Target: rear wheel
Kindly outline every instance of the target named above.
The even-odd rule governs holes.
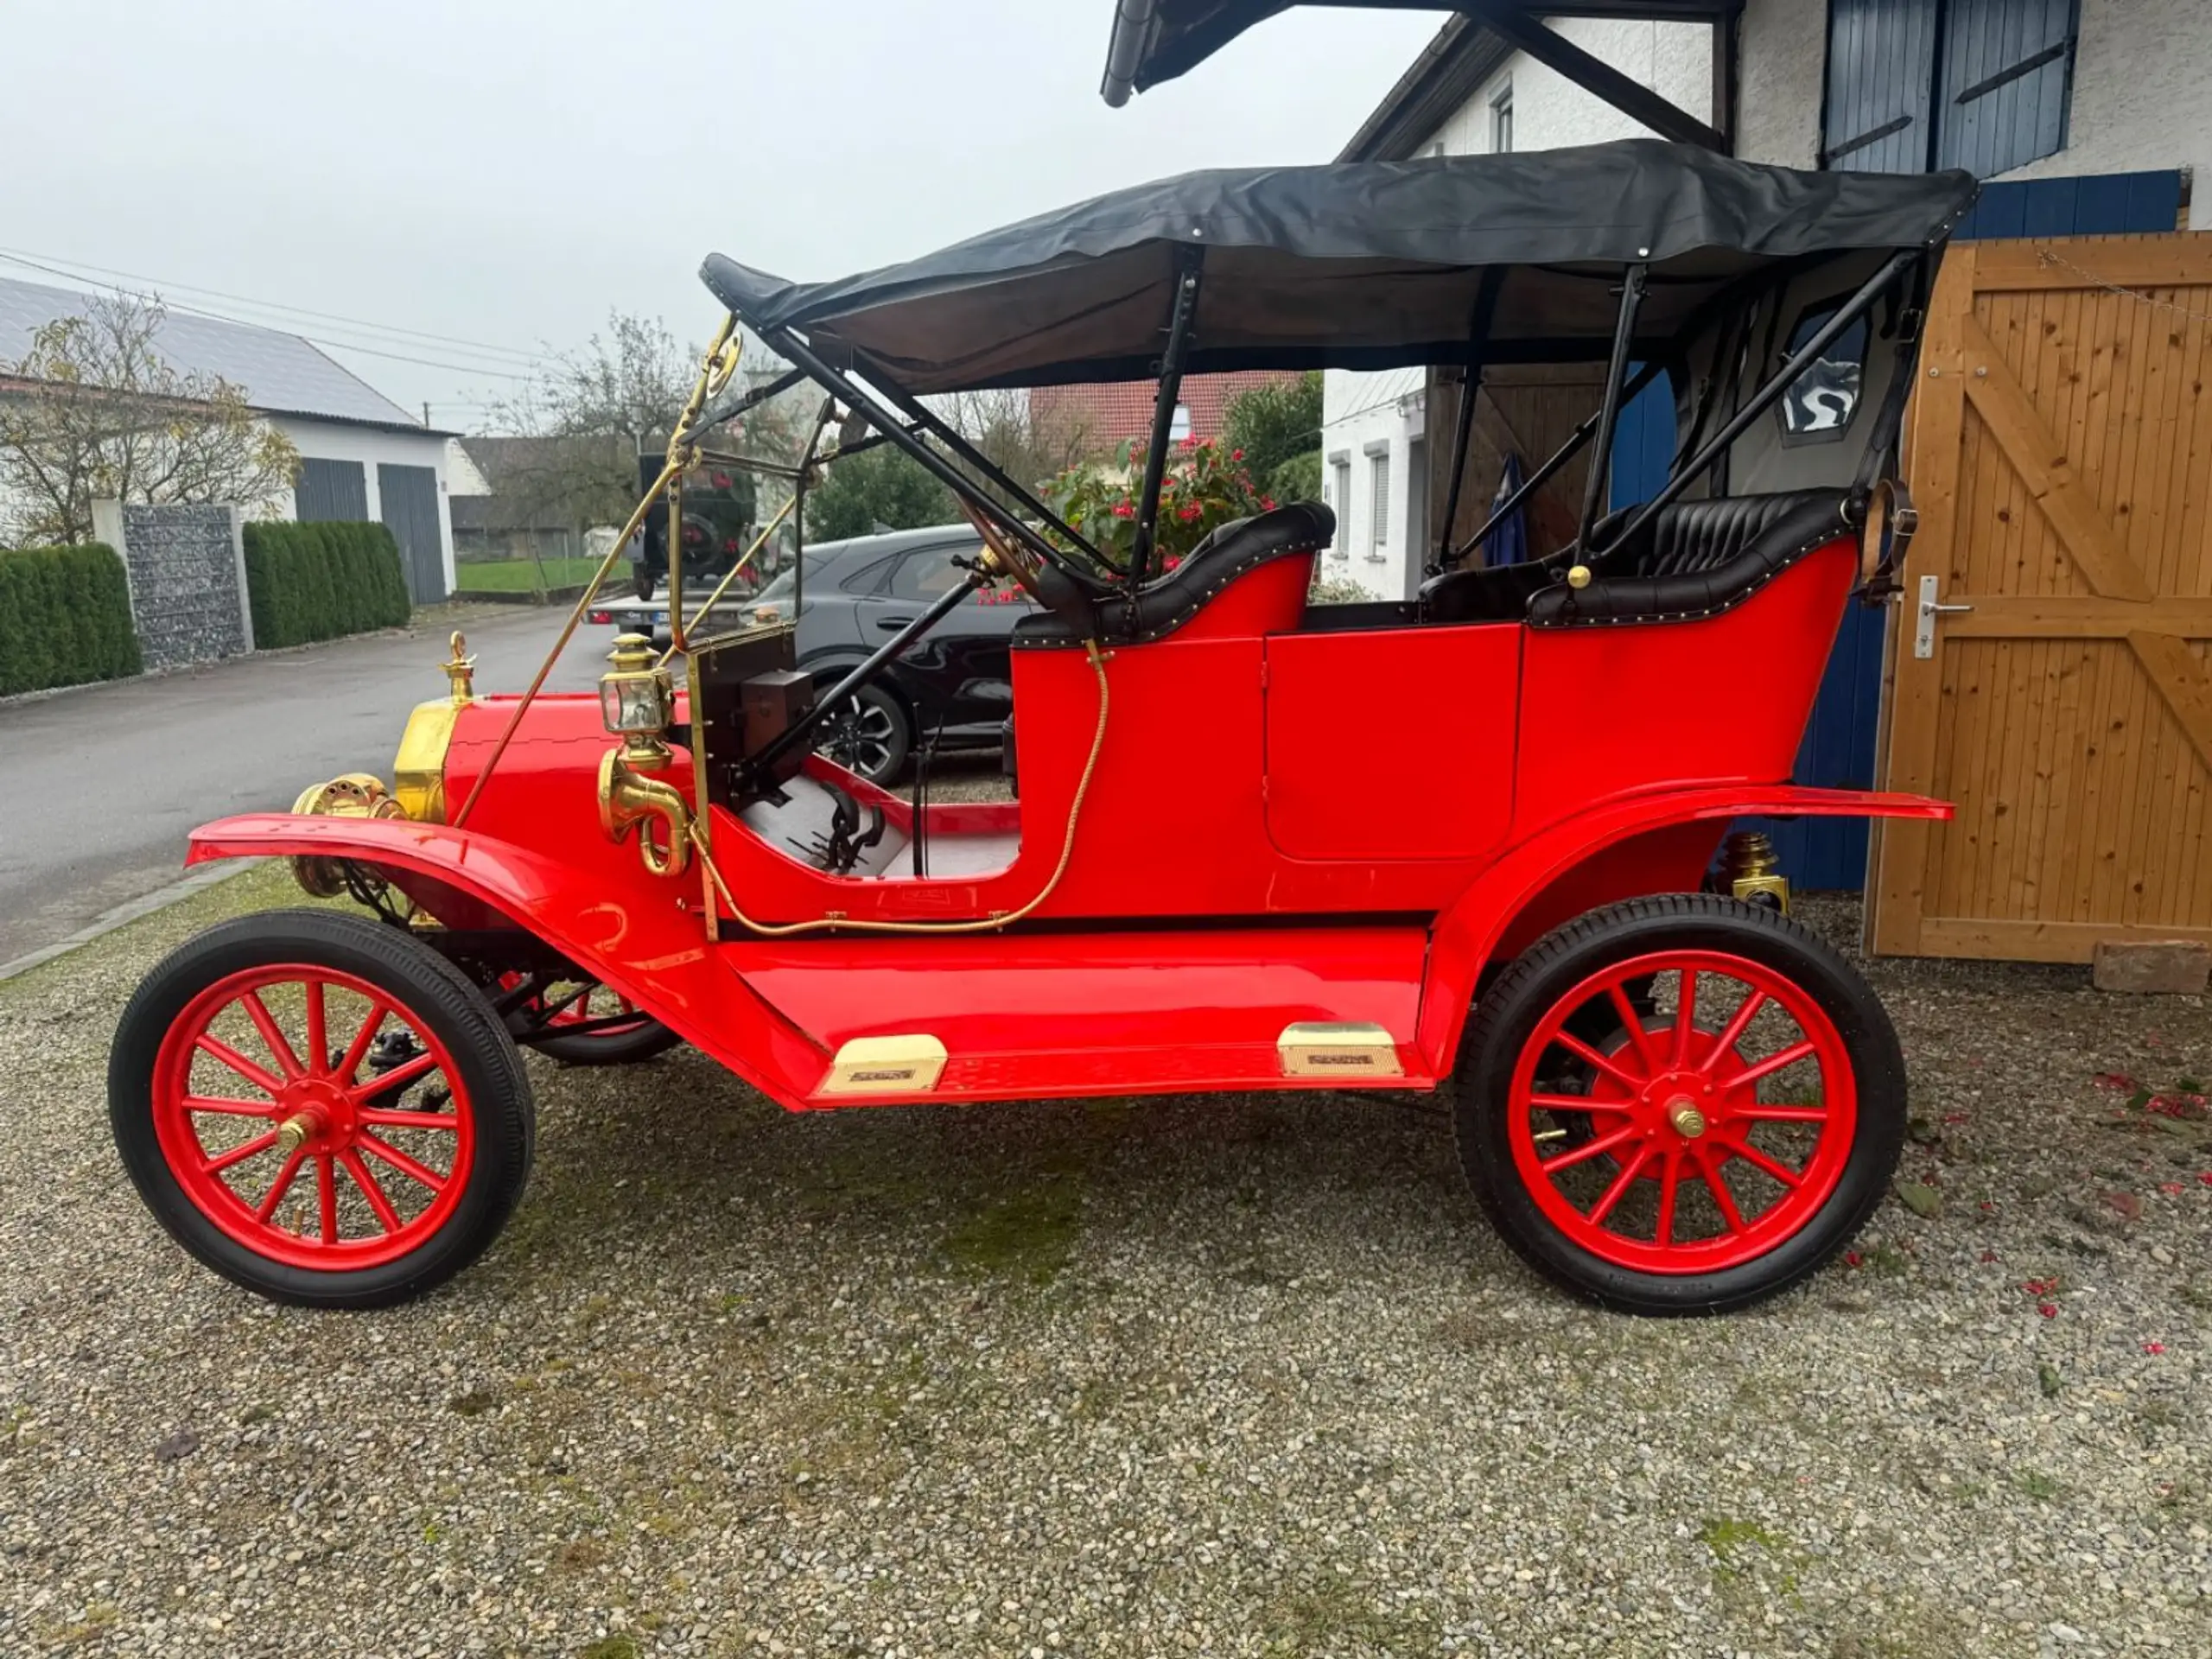
[[[1587,1297],[1629,1311],[1652,1313],[1710,1312],[1745,1306],[1796,1282],[1843,1249],[1875,1209],[1896,1167],[1906,1119],[1904,1065],[1893,1029],[1872,990],[1842,957],[1794,922],[1731,899],[1683,894],[1630,901],[1577,919],[1541,941],[1501,976],[1476,1009],[1455,1088],[1458,1141],[1466,1174],[1507,1241],[1539,1271]]]
[[[111,1052],[110,1122],[127,1172],[158,1220],[194,1257],[226,1277],[272,1300],[319,1306],[368,1307],[408,1300],[444,1281],[482,1253],[513,1209],[527,1178],[535,1133],[531,1097],[516,1048],[483,995],[452,965],[391,928],[327,912],[297,909],[241,917],[192,939],[154,969],[125,1009]]]

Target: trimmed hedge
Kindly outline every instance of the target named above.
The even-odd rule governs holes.
[[[0,551],[0,696],[138,674],[143,664],[130,611],[127,581],[120,557],[104,543]]]
[[[307,643],[381,627],[404,626],[411,615],[397,548],[390,531],[381,524],[250,522],[243,527],[247,581],[256,647],[264,649]]]

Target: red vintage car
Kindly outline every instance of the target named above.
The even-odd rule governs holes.
[[[1890,1020],[1854,968],[1784,912],[1786,886],[1757,860],[1714,862],[1732,821],[1751,815],[1947,816],[1936,800],[1793,786],[1786,780],[1844,607],[1878,594],[1910,520],[1890,475],[1923,295],[1971,179],[1792,172],[1640,141],[1542,154],[1204,173],[1122,191],[842,282],[795,285],[715,257],[703,276],[729,314],[646,505],[678,492],[725,421],[804,376],[830,394],[791,494],[858,448],[895,443],[960,493],[985,543],[964,580],[834,687],[797,673],[788,620],[715,631],[693,615],[667,656],[625,640],[599,696],[479,696],[457,644],[449,696],[416,710],[386,783],[356,774],[308,791],[294,813],[228,818],[194,835],[190,860],[285,855],[310,893],[361,904],[244,916],[194,938],[150,974],[120,1021],[110,1071],[113,1131],[139,1192],[175,1238],[207,1266],[273,1299],[334,1307],[394,1303],[442,1281],[486,1248],[523,1193],[534,1128],[522,1046],[613,1062],[689,1041],[787,1109],[1235,1090],[1441,1093],[1474,1191],[1515,1249],[1562,1286],[1618,1308],[1661,1313],[1736,1308],[1799,1281],[1844,1248],[1882,1198],[1905,1127],[1905,1072]],[[1491,365],[1603,365],[1603,396],[1573,437],[1471,534],[1455,537],[1471,416],[1458,418],[1451,496],[1416,599],[1309,605],[1309,579],[1335,528],[1327,505],[1290,503],[1224,527],[1167,570],[1155,542],[1161,474],[1181,376],[1228,367],[1442,367],[1465,412]],[[1016,587],[1033,607],[1012,643],[1014,800],[976,804],[870,785],[814,753],[820,721],[971,594]],[[1132,552],[1116,557],[964,443],[927,401],[944,391],[1122,378],[1159,383]],[[1631,510],[1599,513],[1620,407],[1662,367],[1677,390],[1680,445],[1665,488]],[[1546,481],[1582,466],[1574,534],[1489,569],[1472,553]],[[1786,399],[1810,383],[1848,442],[1796,443]],[[740,326],[793,366],[766,387],[734,374]]]

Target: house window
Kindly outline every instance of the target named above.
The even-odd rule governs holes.
[[[1512,84],[1510,78],[1492,97],[1489,104],[1491,152],[1494,154],[1511,153],[1514,149],[1514,111]]]
[[[1336,517],[1334,537],[1331,550],[1332,556],[1341,559],[1347,556],[1351,531],[1351,474],[1349,454],[1340,453],[1330,455],[1330,503]]]
[[[1385,556],[1389,531],[1389,451],[1387,444],[1370,447],[1365,452],[1369,463],[1370,496],[1368,558],[1381,561]]]
[[[1790,384],[1777,407],[1785,444],[1834,442],[1845,436],[1860,400],[1869,332],[1866,319],[1862,315],[1834,340],[1823,353]],[[1834,315],[1838,304],[1828,301],[1802,312],[1783,353],[1784,360],[1802,351]]]
[[[2066,146],[2079,0],[1830,0],[1821,165],[1837,169],[1914,173],[1955,167],[1989,178],[2062,149]]]
[[[1172,414],[1169,435],[1171,441],[1179,443],[1187,440],[1192,433],[1191,417],[1187,405],[1179,403],[1174,407]]]

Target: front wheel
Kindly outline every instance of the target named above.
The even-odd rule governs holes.
[[[488,1246],[520,1198],[531,1162],[535,1124],[529,1086],[514,1045],[486,998],[450,963],[394,929],[328,911],[285,910],[243,917],[200,934],[156,967],[125,1008],[111,1052],[110,1122],[126,1170],[154,1215],[185,1249],[214,1271],[273,1300],[327,1307],[372,1307],[416,1297],[461,1270]]]
[[[1894,1030],[1870,986],[1836,951],[1794,921],[1731,899],[1676,894],[1619,904],[1576,919],[1540,942],[1504,972],[1476,1008],[1455,1081],[1457,1140],[1465,1173],[1503,1236],[1538,1271],[1587,1298],[1624,1311],[1659,1314],[1718,1312],[1749,1305],[1801,1281],[1843,1249],[1877,1207],[1897,1164],[1907,1117],[1904,1065]]]

